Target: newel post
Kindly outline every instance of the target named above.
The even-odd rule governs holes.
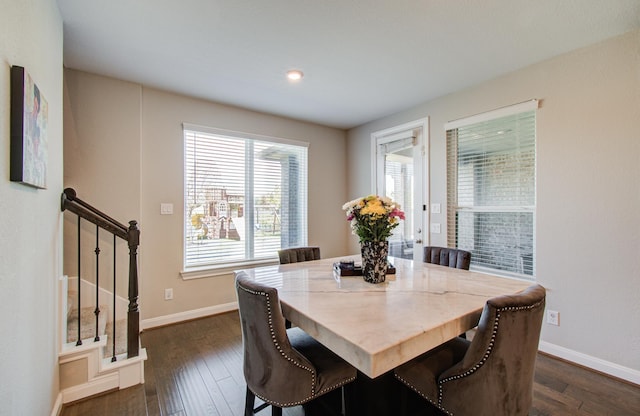
[[[140,232],[135,221],[130,221],[128,230],[129,262],[129,280],[128,293],[129,303],[128,308],[127,347],[127,358],[135,357],[139,355],[139,319],[138,296],[138,280],[137,257],[137,249],[139,245],[139,240]]]

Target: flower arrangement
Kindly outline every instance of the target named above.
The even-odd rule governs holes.
[[[401,209],[400,204],[393,202],[389,197],[380,197],[376,195],[369,195],[369,196],[353,200],[344,204],[342,208],[346,211],[347,220],[350,221],[353,234],[358,236],[361,243],[366,242],[380,242],[385,241],[390,237],[392,230],[399,225],[399,220],[405,220],[405,214]]]

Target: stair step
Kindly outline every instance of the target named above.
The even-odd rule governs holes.
[[[93,306],[81,308],[80,318],[81,324],[80,339],[93,338],[96,336],[96,320],[94,312],[95,307]],[[78,311],[75,307],[71,312],[67,319],[67,342],[76,342],[78,335]],[[109,309],[107,305],[101,305],[98,320],[98,335],[103,335],[105,332],[107,321],[107,314]]]
[[[72,315],[73,311],[76,310],[73,306],[77,304],[77,290],[68,289],[67,294],[67,319],[69,319]]]
[[[121,319],[116,321],[116,331],[115,335],[116,347],[116,355],[124,353],[127,351],[127,319]],[[107,357],[111,357],[113,354],[113,328],[112,321],[107,322],[105,331],[109,338],[106,346],[104,356]]]

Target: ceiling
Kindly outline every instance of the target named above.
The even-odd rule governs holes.
[[[640,27],[640,0],[267,0],[108,0],[57,0],[64,23],[64,66],[203,99],[339,128],[350,128],[552,57]],[[304,78],[296,83],[288,82],[284,73],[291,68],[303,70]]]

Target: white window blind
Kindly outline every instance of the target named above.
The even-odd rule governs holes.
[[[276,258],[278,249],[307,245],[307,146],[282,140],[268,140],[239,133],[221,132],[210,129],[197,130],[184,127],[185,172],[185,217],[184,268]]]
[[[536,185],[535,154],[536,137],[535,132],[535,110],[529,110],[473,122],[469,123],[459,122],[458,126],[447,129],[448,201],[448,245],[472,252],[472,267],[479,269],[487,269],[501,274],[522,276],[532,278],[535,274],[535,189]]]

